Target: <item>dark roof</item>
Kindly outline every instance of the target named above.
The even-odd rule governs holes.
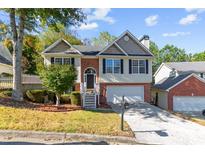
[[[83,54],[86,55],[97,55],[103,48],[104,47],[98,46],[84,45],[73,45],[74,49],[75,48]]]
[[[2,56],[0,54],[0,63],[7,64],[8,65],[12,65],[12,62],[8,60]]]
[[[162,79],[163,80],[159,81],[160,82],[156,84],[152,87],[163,90],[167,90],[171,87],[173,86],[187,77],[193,73],[185,73],[187,74],[182,74],[178,76],[174,77],[170,77]]]
[[[73,54],[77,54],[90,55],[94,56],[100,53],[103,55],[119,55],[119,54],[115,54],[111,53],[112,54],[103,53],[104,50],[106,50],[106,47],[99,46],[85,45],[71,45],[70,43],[63,39],[60,39],[58,40],[43,51],[43,53],[48,53]],[[153,54],[149,51],[149,49],[144,46],[138,39],[127,30],[128,31],[126,31],[114,41],[107,46],[107,48],[114,44],[118,44],[119,48],[120,48],[126,52],[126,54],[120,54],[121,56],[126,56],[124,55],[133,56],[151,56],[152,58]],[[130,42],[124,44],[119,42],[119,41],[123,39],[121,38],[126,35],[128,35],[131,39],[129,40],[132,40],[131,45],[127,44]],[[148,39],[148,36],[144,36],[144,38]],[[60,43],[63,42],[65,43]],[[117,40],[118,42],[116,42]],[[134,53],[135,52],[137,53]]]

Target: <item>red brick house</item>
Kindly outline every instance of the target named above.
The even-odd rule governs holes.
[[[71,64],[75,66],[78,73],[78,77],[75,86],[75,90],[81,92],[83,100],[83,107],[90,107],[94,108],[100,105],[112,103],[120,103],[123,95],[128,102],[137,101],[144,101],[149,102],[151,98],[151,94],[152,72],[152,62],[153,56],[149,49],[149,36],[144,36],[138,40],[135,36],[128,31],[123,32],[117,39],[105,47],[86,45],[71,45],[66,41],[62,39],[58,40],[42,52],[42,55],[44,59],[44,63],[47,65],[54,64]]]
[[[193,111],[201,111],[205,109],[205,62],[180,62],[176,63],[164,63],[162,64],[154,75],[155,79],[155,84],[152,89],[152,95],[156,104],[160,107],[168,110],[180,112]]]

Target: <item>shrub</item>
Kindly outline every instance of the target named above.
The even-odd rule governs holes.
[[[60,102],[63,104],[71,104],[70,94],[63,94],[62,96],[61,94]]]
[[[47,91],[48,99],[50,101],[55,102],[56,101],[56,97],[54,92],[50,91]]]
[[[12,90],[2,90],[0,93],[1,96],[6,97],[11,97],[12,95]]]
[[[29,99],[34,102],[39,103],[44,103],[44,97],[45,97],[47,93],[46,90],[27,90],[26,95],[28,98]]]
[[[80,92],[72,92],[70,95],[71,100],[71,104],[76,105],[81,105],[81,96]]]

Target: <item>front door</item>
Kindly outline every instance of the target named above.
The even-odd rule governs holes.
[[[94,89],[94,74],[87,74],[87,89]]]

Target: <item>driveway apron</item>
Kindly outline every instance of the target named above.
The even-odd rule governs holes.
[[[205,144],[205,126],[200,125],[196,123],[180,118],[168,112],[157,107],[144,102],[140,103],[138,103],[130,105],[130,108],[125,112],[125,116],[124,117],[126,122],[127,122],[134,133],[137,140],[137,142],[141,143],[152,144],[161,144],[168,145],[172,144],[179,145],[202,144]],[[120,105],[114,104],[110,105],[112,106],[113,110],[120,114]]]

